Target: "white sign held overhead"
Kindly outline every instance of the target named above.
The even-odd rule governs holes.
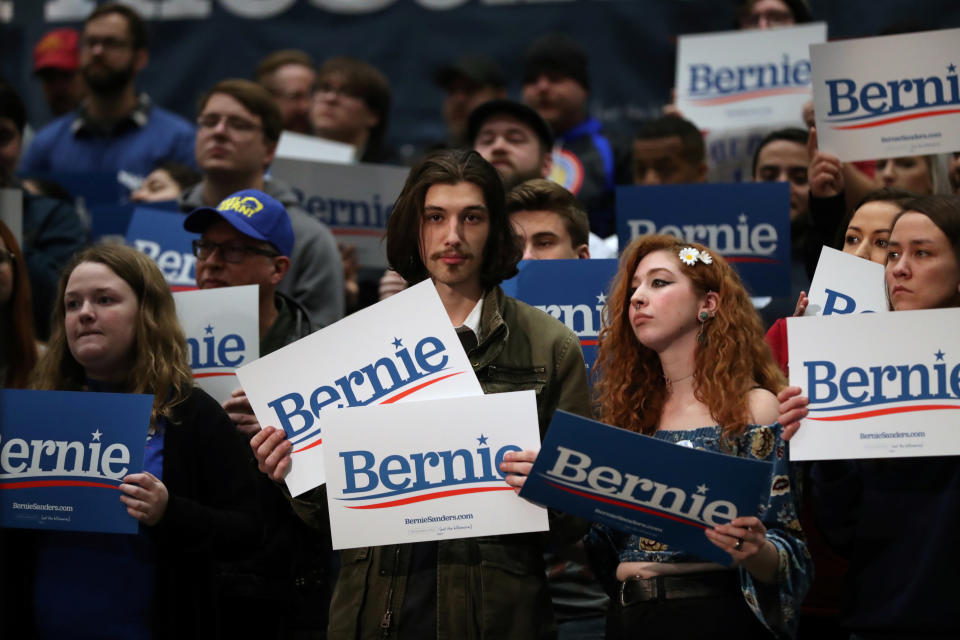
[[[427,280],[342,320],[241,368],[237,373],[261,427],[270,426],[282,428],[293,445],[291,470],[285,479],[292,496],[296,496],[325,482],[323,458],[324,424],[327,415],[337,409],[403,401],[481,395],[482,390],[433,284]]]
[[[332,413],[326,420],[325,464],[327,471],[327,496],[334,549],[549,530],[546,510],[517,496],[497,467],[507,452],[539,448],[540,442],[535,394],[531,390],[460,398],[365,407]]]
[[[232,392],[241,386],[234,372],[237,368],[257,359],[259,355],[259,328],[258,285],[174,292],[177,314],[187,339],[189,362],[196,384],[221,403],[230,397]]]
[[[808,414],[790,443],[790,459],[807,460],[960,455],[960,332],[960,309],[945,309],[795,318],[787,319],[791,385],[799,386],[809,399]]]
[[[802,105],[811,98],[811,69],[809,45],[826,41],[827,23],[820,22],[794,27],[765,30],[736,31],[684,36],[679,37],[675,84],[677,95],[677,106],[684,116],[704,130],[718,130],[790,124],[802,125]]]
[[[808,305],[804,315],[808,316],[821,315],[841,315],[854,313],[883,312],[889,310],[884,281],[884,265],[824,246],[822,250],[810,289]]]
[[[849,40],[811,46],[816,121],[820,149],[838,156],[844,162],[903,156],[935,154],[960,150],[960,83],[958,77],[960,28],[936,31]]]

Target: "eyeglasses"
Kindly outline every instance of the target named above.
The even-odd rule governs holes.
[[[257,130],[262,129],[262,125],[247,119],[238,116],[209,113],[200,116],[197,121],[199,127],[205,129],[214,129],[224,120],[227,129],[239,134],[246,134]]]
[[[220,254],[224,261],[231,263],[240,263],[245,259],[248,254],[262,255],[268,257],[277,257],[281,255],[279,252],[236,243],[219,243],[202,240],[194,240],[192,243],[193,254],[200,260],[205,260],[210,258],[213,254],[215,250],[219,250]]]
[[[346,84],[340,85],[336,85],[329,82],[322,82],[314,86],[314,95],[327,94],[332,94],[337,97],[344,97],[358,99],[362,98],[357,89]]]
[[[761,21],[765,21],[766,25],[775,27],[780,26],[787,26],[794,23],[794,14],[788,10],[771,9],[747,15],[741,17],[741,26],[744,28],[756,28],[760,25]]]
[[[132,46],[131,41],[109,37],[101,38],[84,36],[79,43],[82,49],[91,50],[99,46],[106,51],[116,51],[128,48]]]

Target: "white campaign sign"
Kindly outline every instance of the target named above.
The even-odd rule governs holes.
[[[677,108],[701,129],[716,130],[789,124],[802,125],[802,106],[811,96],[809,44],[826,42],[827,26],[822,22],[787,28],[688,35],[679,37],[675,84],[677,95]]]
[[[958,78],[960,28],[937,31],[849,40],[811,46],[816,120],[820,149],[836,155],[844,162],[913,155],[935,154],[960,150],[960,88]]]
[[[236,368],[255,360],[259,357],[259,328],[258,285],[175,292],[173,294],[180,323],[187,337],[189,361],[196,384],[222,404],[240,384],[235,374]]]
[[[791,356],[790,383],[801,387],[810,400],[809,412],[790,444],[790,458],[796,460],[907,457],[960,454],[960,324],[960,308],[788,319],[788,348]]]
[[[356,246],[359,267],[383,270],[387,265],[383,240],[387,218],[406,180],[409,169],[383,165],[364,164],[342,165],[295,159],[278,159],[273,163],[272,174],[291,185],[301,199],[300,203],[305,210],[329,226],[339,242]]]
[[[844,314],[888,311],[888,304],[884,281],[884,266],[832,248],[824,246],[822,250],[810,289],[808,306],[805,312],[805,316]]]
[[[323,442],[325,435],[320,425],[334,409],[416,400],[482,395],[482,390],[433,284],[427,280],[327,327],[239,369],[237,373],[261,427],[274,426],[284,430],[293,445],[291,470],[285,479],[291,494],[295,496],[324,483]]]
[[[325,463],[327,470],[327,496],[334,549],[549,530],[546,509],[518,497],[497,468],[506,452],[540,448],[540,441],[535,394],[532,390],[481,396],[357,408],[333,413],[325,421]]]
[[[346,164],[353,163],[356,157],[356,148],[352,145],[325,139],[310,135],[287,131],[283,131],[279,139],[275,155],[275,159],[291,159],[321,162]]]

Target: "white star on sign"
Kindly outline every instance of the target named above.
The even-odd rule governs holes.
[[[602,292],[597,296],[597,300],[599,304],[605,304],[606,302],[607,296]]]
[[[93,441],[95,441],[99,442],[102,434],[98,428],[96,431],[91,434],[93,439]]]
[[[743,213],[741,213],[738,218],[739,223],[746,223],[747,221],[747,216]]]
[[[697,493],[700,494],[704,494],[708,491],[708,487],[704,484],[702,484],[697,486]]]

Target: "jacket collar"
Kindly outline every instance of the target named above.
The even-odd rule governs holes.
[[[509,335],[509,328],[502,317],[502,309],[506,296],[499,286],[495,286],[486,293],[483,300],[482,317],[477,346],[468,353],[474,364],[474,369],[481,369],[495,360],[500,354]]]

